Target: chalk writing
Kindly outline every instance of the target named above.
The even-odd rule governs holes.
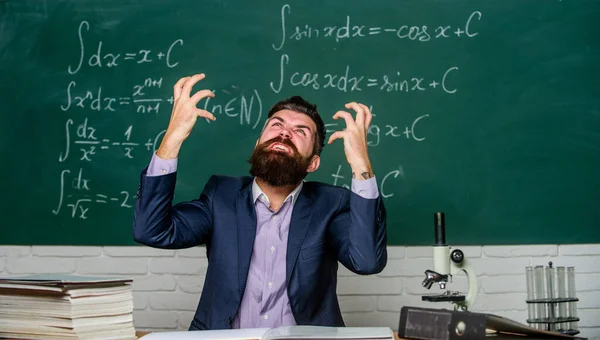
[[[392,24],[386,27],[382,26],[368,26],[354,20],[347,14],[343,20],[333,19],[339,22],[337,25],[328,25],[319,27],[315,27],[308,24],[300,24],[288,29],[288,25],[287,21],[292,11],[289,3],[282,6],[280,13],[280,41],[276,44],[272,44],[272,48],[277,51],[281,50],[285,45],[287,41],[297,41],[307,39],[330,39],[338,42],[348,39],[356,39],[383,35],[391,36],[398,39],[406,39],[421,42],[426,42],[438,39],[457,38],[472,38],[480,35],[475,24],[482,19],[482,13],[479,11],[473,11],[466,16],[465,22],[457,25],[438,25],[430,26],[422,24]]]
[[[370,124],[368,131],[368,145],[374,147],[380,145],[382,137],[387,138],[413,140],[419,142],[424,141],[427,137],[420,135],[417,131],[417,127],[421,122],[422,120],[426,120],[429,116],[429,114],[425,114],[418,117],[409,125],[401,126],[390,124],[379,125],[375,124]]]
[[[107,96],[102,86],[98,86],[97,89],[90,90],[86,90],[84,95],[82,90],[78,92],[76,81],[70,81],[67,87],[66,94],[66,103],[60,106],[62,111],[67,111],[74,108],[83,109],[87,109],[98,112],[103,111],[115,112],[119,108],[124,107],[135,106],[135,111],[139,113],[158,113],[161,103],[166,101],[172,104],[173,100],[172,96],[167,98],[155,97],[145,97],[147,89],[155,88],[160,89],[162,84],[163,78],[157,78],[147,77],[141,84],[133,85],[131,95],[125,96]]]
[[[88,123],[87,116],[83,121],[75,126],[73,119],[68,119],[65,123],[65,146],[63,151],[59,156],[59,162],[64,162],[69,158],[71,150],[72,142],[81,152],[79,160],[84,161],[91,162],[94,156],[99,152],[105,150],[116,149],[123,153],[124,158],[134,159],[133,152],[135,148],[141,145],[148,151],[152,151],[156,150],[159,137],[158,135],[154,138],[148,138],[145,143],[135,142],[131,140],[133,125],[131,125],[124,131],[122,139],[117,140],[113,140],[105,138],[100,138],[95,127]],[[74,134],[71,132],[74,128]]]
[[[253,130],[259,125],[262,115],[263,105],[259,93],[256,89],[250,94],[238,94],[237,96],[232,94],[233,90],[237,90],[236,86],[231,86],[231,89],[222,89],[218,92],[225,94],[214,97],[214,99],[206,98],[203,105],[201,103],[202,108],[212,113],[216,116],[223,115],[230,118],[238,118],[240,125],[245,125],[252,126]],[[211,123],[210,119],[206,119],[207,123]]]
[[[125,208],[132,208],[133,201],[133,197],[128,191],[121,191],[117,193],[108,194],[104,193],[92,193],[91,180],[83,176],[83,169],[80,168],[74,176],[70,169],[63,169],[60,174],[60,182],[58,202],[57,207],[51,211],[55,215],[59,215],[64,207],[70,217],[84,220],[89,218],[88,213],[91,205],[98,204],[113,204],[118,207]]]
[[[398,177],[404,178],[404,171],[401,165],[397,167],[399,168],[393,170],[386,173],[382,176],[377,176],[377,170],[375,170],[375,175],[377,179],[378,183],[378,187],[381,194],[382,198],[388,198],[393,196],[394,192],[389,188],[394,186],[393,181],[399,180]],[[332,180],[332,184],[336,186],[340,186],[351,190],[351,185],[348,184],[351,179],[351,174],[345,174],[342,170],[342,165],[340,164],[337,168],[335,173],[331,174]]]
[[[183,40],[179,39],[175,40],[168,46],[166,50],[160,50],[142,49],[135,51],[130,51],[123,53],[115,53],[102,51],[102,40],[98,41],[97,46],[92,54],[88,57],[86,54],[86,44],[84,41],[84,32],[90,31],[90,24],[85,20],[80,23],[78,30],[78,37],[80,49],[80,55],[77,64],[68,64],[68,72],[73,75],[78,73],[84,64],[90,67],[96,67],[100,68],[105,67],[110,68],[119,66],[120,64],[129,63],[139,64],[155,62],[164,62],[167,68],[174,68],[179,64],[173,56],[175,48],[183,45]]]
[[[442,91],[448,94],[455,94],[458,89],[451,83],[460,69],[456,66],[452,66],[440,71],[438,79],[427,79],[424,77],[416,75],[405,75],[399,71],[395,71],[393,75],[386,74],[372,77],[367,77],[358,73],[352,69],[350,65],[346,65],[343,71],[335,73],[330,72],[323,74],[307,71],[288,71],[286,67],[289,64],[290,58],[288,54],[282,54],[280,60],[280,66],[279,79],[275,82],[271,81],[270,86],[271,90],[276,93],[280,93],[286,84],[292,87],[307,87],[316,90],[321,90],[330,89],[342,92],[359,92],[365,89],[375,89],[384,92],[406,93],[420,91],[430,91],[435,90]]]

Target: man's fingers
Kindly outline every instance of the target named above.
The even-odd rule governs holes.
[[[201,74],[196,74],[186,80],[182,87],[182,91],[181,95],[189,97],[191,93],[191,90],[196,83],[201,80],[205,78],[205,74],[203,73]]]
[[[184,77],[178,80],[174,86],[174,100],[176,100],[180,97],[183,85],[190,77],[188,76],[189,77]]]
[[[365,120],[364,123],[365,129],[368,129],[370,125],[372,118],[372,114],[370,110],[366,105],[359,103],[359,105],[363,108]]]
[[[343,139],[347,133],[344,131],[337,131],[333,133],[328,140],[328,144],[330,144],[337,139]]]
[[[345,120],[347,128],[352,127],[353,127],[356,125],[351,114],[345,111],[338,111],[333,115],[333,119],[337,119],[342,118]]]
[[[213,121],[217,120],[216,119],[216,117],[211,113],[205,110],[199,109],[197,109],[197,113],[198,117],[201,117],[209,119]]]
[[[204,98],[209,97],[214,98],[215,95],[214,92],[204,89],[206,90],[201,90],[195,93],[191,98],[191,101],[195,104],[193,105],[197,105],[198,102]]]
[[[349,109],[353,109],[356,113],[356,124],[360,126],[364,125],[365,119],[363,108],[359,104],[355,102],[353,102],[345,104],[345,107]]]

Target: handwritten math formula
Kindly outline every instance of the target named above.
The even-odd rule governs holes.
[[[188,67],[186,55],[198,47],[197,41],[191,42],[175,35],[164,41],[130,49],[116,48],[114,43],[96,34],[91,20],[81,20],[74,26],[72,38],[79,48],[65,63],[64,71],[68,79],[60,85],[61,91],[60,111],[63,142],[55,157],[60,167],[57,175],[58,191],[50,213],[81,221],[93,218],[95,206],[113,209],[132,209],[135,202],[134,188],[138,178],[132,178],[130,186],[118,189],[97,181],[93,164],[102,160],[101,155],[110,155],[111,159],[130,165],[147,164],[166,132],[168,117],[174,104],[171,79],[181,75],[177,68]],[[206,124],[233,124],[241,126],[258,137],[273,99],[280,100],[281,94],[296,90],[327,93],[333,96],[362,94],[401,100],[413,96],[446,96],[450,98],[461,95],[461,70],[467,66],[456,62],[438,63],[421,72],[403,65],[401,61],[371,71],[346,60],[341,52],[338,63],[325,69],[317,64],[304,65],[302,56],[290,48],[297,44],[329,43],[333,46],[359,44],[363,41],[379,39],[388,44],[433,44],[438,41],[477,39],[481,37],[484,14],[477,10],[465,10],[464,16],[451,22],[430,22],[424,23],[388,22],[377,25],[368,24],[357,17],[342,13],[333,15],[327,23],[310,23],[296,14],[291,4],[273,5],[271,15],[278,19],[263,23],[272,34],[264,48],[273,57],[267,67],[270,75],[256,80],[256,88],[242,88],[235,84],[211,89],[217,96],[200,101],[197,108],[212,112],[218,119],[217,123],[205,119]],[[442,113],[429,110],[405,112],[380,112],[377,105],[370,107],[375,118],[367,132],[367,144],[372,149],[396,143],[403,148],[411,143],[427,143],[430,137],[426,133]],[[378,184],[383,198],[393,197],[396,186],[406,175],[400,163],[385,169],[378,169]],[[105,72],[128,72],[127,83],[118,87],[89,78],[85,73],[90,70]],[[330,184],[350,188],[351,175],[345,164],[339,164],[333,173],[325,175]],[[322,112],[328,135],[345,127],[344,121],[333,121],[328,113]],[[145,122],[160,115],[165,124],[156,130],[148,130]],[[115,124],[105,125],[115,116]],[[219,46],[204,46],[201,48],[219,48]]]

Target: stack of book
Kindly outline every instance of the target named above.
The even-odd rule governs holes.
[[[0,278],[0,338],[25,339],[100,339],[107,340],[136,339],[133,323],[133,312],[132,279],[122,278],[104,278],[61,275],[32,275],[18,277]]]

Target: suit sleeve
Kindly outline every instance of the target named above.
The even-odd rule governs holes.
[[[214,176],[210,178],[199,198],[195,200],[172,205],[176,179],[176,173],[153,177],[147,176],[145,169],[141,176],[134,212],[133,227],[133,237],[136,242],[156,248],[171,249],[187,248],[207,243],[210,238],[212,227],[212,203],[218,180]]]
[[[353,192],[345,190],[335,217],[328,229],[328,242],[337,256],[338,261],[351,271],[358,274],[373,274],[381,272],[387,263],[386,211],[381,196],[373,199],[364,198]]]

